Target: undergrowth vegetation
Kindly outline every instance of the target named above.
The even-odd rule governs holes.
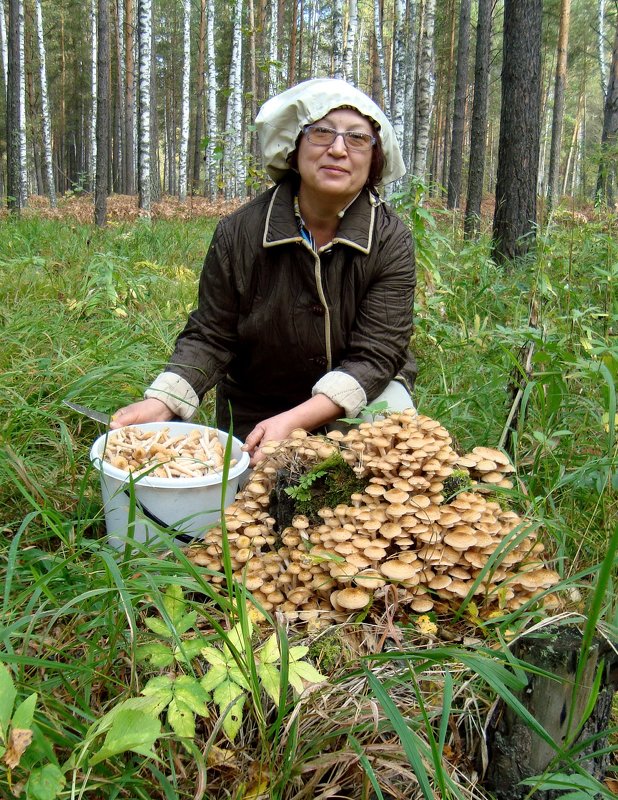
[[[547,741],[548,737],[520,703],[526,668],[511,655],[506,643],[519,632],[546,624],[544,612],[533,605],[492,620],[480,619],[471,606],[456,619],[356,619],[332,629],[290,628],[248,610],[246,590],[229,578],[216,587],[172,540],[166,558],[141,546],[118,553],[106,544],[98,480],[87,455],[100,426],[76,415],[61,403],[65,398],[108,412],[135,399],[162,366],[196,296],[199,271],[215,220],[116,223],[101,231],[85,224],[31,218],[4,222],[0,274],[0,573],[2,611],[0,635],[0,796],[34,798],[217,798],[295,800],[316,798],[489,797],[478,783],[483,757],[483,729],[494,700],[502,699]],[[400,205],[416,231],[419,280],[413,348],[421,367],[415,397],[419,409],[448,428],[462,453],[478,445],[506,447],[518,470],[518,485],[503,497],[542,531],[547,557],[562,577],[560,621],[576,619],[584,634],[578,665],[585,664],[597,629],[616,641],[618,614],[613,593],[618,532],[616,430],[618,233],[616,220],[598,215],[588,221],[567,213],[539,236],[536,256],[505,271],[488,259],[488,241],[463,242],[459,217],[420,210],[403,197]],[[556,769],[538,778],[529,791],[559,785],[561,771],[574,772],[580,798],[616,795],[582,770],[574,735],[556,747]],[[198,421],[213,423],[211,399],[200,409]]]

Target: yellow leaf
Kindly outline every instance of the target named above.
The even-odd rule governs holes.
[[[261,800],[261,798],[267,799],[268,793],[268,789],[269,783],[267,779],[265,779],[247,788],[242,800]]]
[[[4,757],[4,761],[11,770],[19,765],[21,757],[32,741],[33,732],[29,729],[25,729],[13,728],[10,733],[7,749]]]
[[[427,615],[423,615],[416,618],[415,624],[420,633],[428,635],[433,635],[437,633],[437,626]]]
[[[209,750],[207,754],[207,765],[211,767],[223,765],[230,766],[237,766],[237,759],[235,751],[213,745]]]

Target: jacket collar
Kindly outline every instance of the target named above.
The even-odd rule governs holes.
[[[264,247],[271,247],[287,243],[304,241],[299,233],[294,210],[294,194],[296,190],[296,184],[294,180],[286,178],[274,188],[267,213],[262,243]],[[363,190],[347,209],[332,243],[345,244],[368,255],[371,247],[375,222],[376,206],[382,202],[367,190]]]

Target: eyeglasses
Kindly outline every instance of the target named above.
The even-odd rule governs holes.
[[[342,136],[347,149],[353,151],[362,151],[371,149],[376,144],[376,138],[368,133],[357,131],[340,131],[324,126],[311,124],[303,126],[302,131],[310,143],[322,146],[331,146],[336,140],[338,136]]]

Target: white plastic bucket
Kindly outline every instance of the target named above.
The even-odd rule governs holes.
[[[217,472],[194,478],[162,478],[147,474],[132,479],[128,472],[119,469],[102,458],[109,436],[116,432],[108,432],[97,439],[91,448],[90,457],[92,464],[100,472],[101,488],[109,543],[117,549],[123,548],[129,541],[165,546],[174,538],[181,544],[204,535],[207,528],[217,523],[221,516],[222,498],[222,472]],[[229,469],[223,508],[230,505],[238,489],[239,481],[249,468],[249,454],[241,450],[242,443],[232,436],[231,458],[238,462]],[[190,433],[205,426],[180,422],[156,422],[133,426],[145,431],[155,431],[168,427],[172,436]],[[228,434],[217,430],[219,441],[226,447]],[[132,495],[134,495],[135,509],[134,520],[129,520]]]

